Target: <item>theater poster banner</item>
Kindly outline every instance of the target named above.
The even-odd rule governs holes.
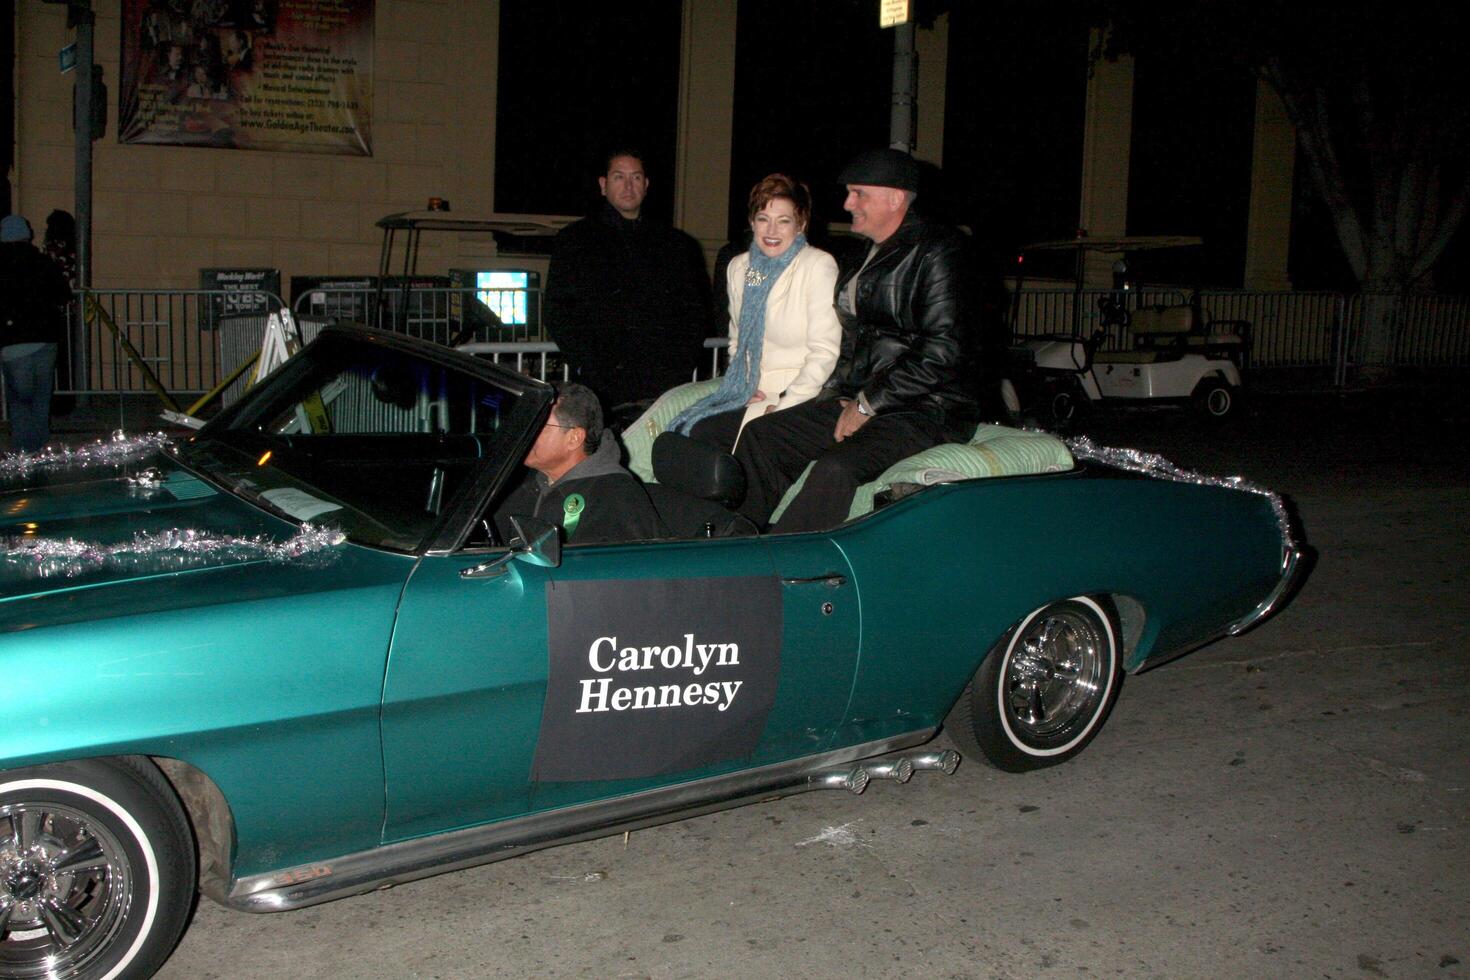
[[[121,89],[118,132],[120,142],[362,155],[371,155],[371,125],[374,0],[123,0]]]

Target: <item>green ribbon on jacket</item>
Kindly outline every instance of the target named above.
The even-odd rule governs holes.
[[[568,540],[572,537],[586,506],[584,498],[580,494],[574,493],[567,496],[563,504],[563,518],[562,525]]]

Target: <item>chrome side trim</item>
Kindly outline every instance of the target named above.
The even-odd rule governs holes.
[[[876,757],[927,742],[937,734],[938,728],[927,729],[766,767],[645,791],[634,795],[573,806],[425,838],[398,842],[340,857],[237,879],[223,904],[239,911],[263,913],[296,909],[434,875],[501,860],[546,847],[606,836],[753,802],[824,788],[855,789],[847,779],[831,780],[832,767]]]
[[[1226,633],[1231,636],[1239,636],[1272,614],[1298,583],[1307,566],[1303,553],[1299,548],[1291,547],[1286,552],[1283,558],[1283,567],[1281,577],[1276,586],[1258,606],[1248,614],[1227,627]]]

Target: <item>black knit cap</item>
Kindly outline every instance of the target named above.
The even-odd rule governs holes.
[[[919,168],[913,157],[902,151],[889,148],[865,150],[853,158],[839,174],[837,182],[848,185],[857,184],[889,187],[917,193],[919,185]]]

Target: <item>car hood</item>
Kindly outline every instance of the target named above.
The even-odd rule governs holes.
[[[291,540],[301,529],[212,486],[159,452],[129,465],[70,468],[13,477],[0,482],[0,610],[7,600],[48,592],[246,562],[268,557],[274,544]]]

